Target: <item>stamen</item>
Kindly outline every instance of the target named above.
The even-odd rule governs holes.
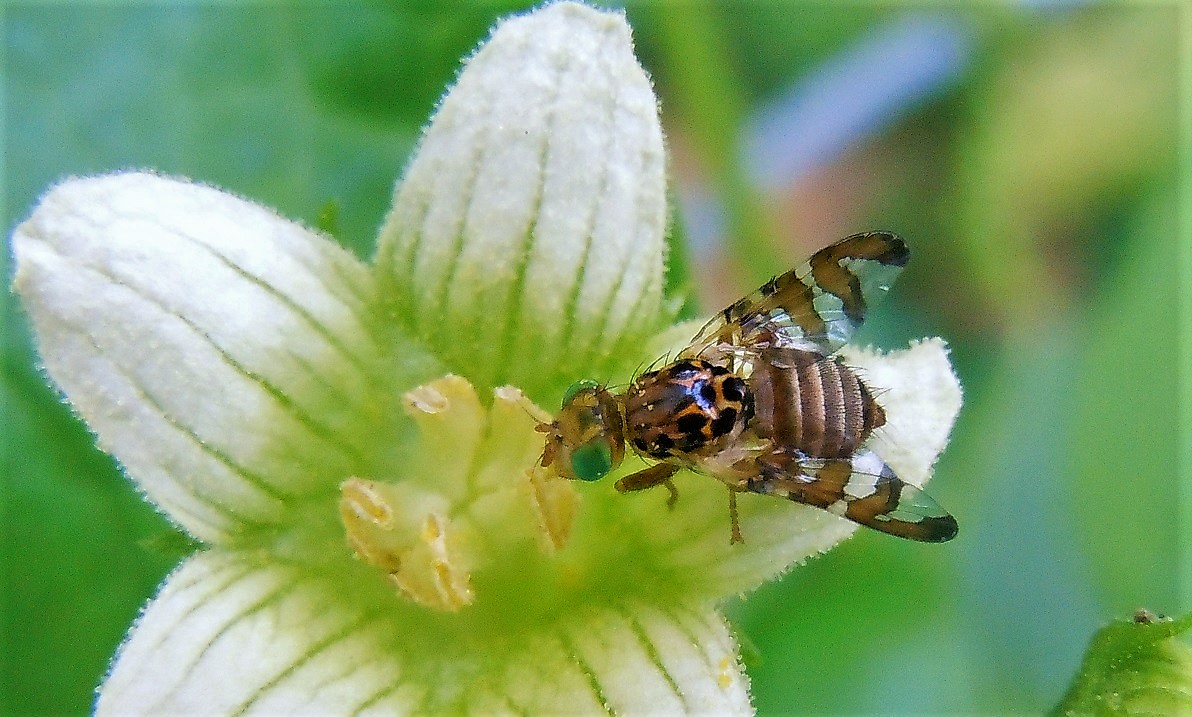
[[[405,596],[425,606],[440,610],[457,611],[473,601],[467,555],[455,545],[455,538],[446,517],[447,501],[440,495],[419,489],[407,483],[392,484],[353,477],[341,484],[340,515],[344,525],[347,542],[358,559],[383,571]]]

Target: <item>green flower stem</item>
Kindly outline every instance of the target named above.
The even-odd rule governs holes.
[[[705,3],[693,3],[682,14],[661,10],[655,15],[668,67],[679,68],[668,79],[681,113],[691,121],[687,126],[701,156],[713,174],[727,213],[727,237],[730,253],[745,267],[750,284],[764,280],[788,261],[778,249],[769,210],[745,175],[738,160],[738,141],[747,103],[741,91],[742,84],[731,70],[733,64],[716,20],[718,16],[714,8]]]

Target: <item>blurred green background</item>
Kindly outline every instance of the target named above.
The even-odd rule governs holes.
[[[1189,20],[1177,3],[1144,5],[1021,4],[1005,6],[687,2],[627,7],[640,57],[656,82],[671,152],[677,230],[671,288],[701,312],[714,310],[837,237],[874,227],[896,230],[911,242],[914,259],[863,339],[891,349],[923,335],[946,337],[966,389],[966,405],[929,491],[962,523],[959,539],[942,547],[910,544],[868,531],[729,607],[743,640],[760,713],[1035,713],[1059,700],[1095,627],[1143,606],[1172,615],[1189,610],[1188,497],[1185,357],[1179,353],[1180,281],[1190,252],[1181,207],[1180,42],[1187,54]],[[147,167],[221,186],[332,231],[361,256],[367,256],[394,184],[437,98],[496,18],[523,4],[357,3],[187,7],[21,4],[4,6],[3,226],[10,232],[48,185],[63,176]],[[179,555],[167,523],[144,502],[41,378],[19,306],[8,296],[3,304],[3,475],[0,538],[0,713],[84,713],[123,633]]]

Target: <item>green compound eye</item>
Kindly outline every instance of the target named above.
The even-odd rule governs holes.
[[[591,380],[581,380],[572,384],[565,393],[562,402],[562,406],[567,406],[576,395],[582,391],[598,387],[598,383]]]
[[[571,455],[571,464],[573,475],[577,478],[584,481],[596,481],[602,478],[612,470],[612,460],[611,451],[608,445],[602,442],[593,442],[580,447],[573,451]]]

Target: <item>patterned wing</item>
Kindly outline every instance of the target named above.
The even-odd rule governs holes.
[[[756,291],[723,310],[704,326],[692,342],[691,354],[698,355],[710,347],[726,344],[749,349],[774,345],[816,349],[830,354],[845,344],[863,322],[867,311],[883,297],[909,258],[909,252],[904,241],[892,233],[876,231],[850,236],[818,251],[803,265],[769,281]]]
[[[776,452],[759,459],[760,475],[748,481],[748,489],[754,492],[782,497],[822,509],[860,524],[898,537],[925,542],[944,542],[953,539],[958,532],[957,520],[923,491],[899,479],[884,461],[870,450],[857,452],[851,459],[809,459],[796,452]]]

